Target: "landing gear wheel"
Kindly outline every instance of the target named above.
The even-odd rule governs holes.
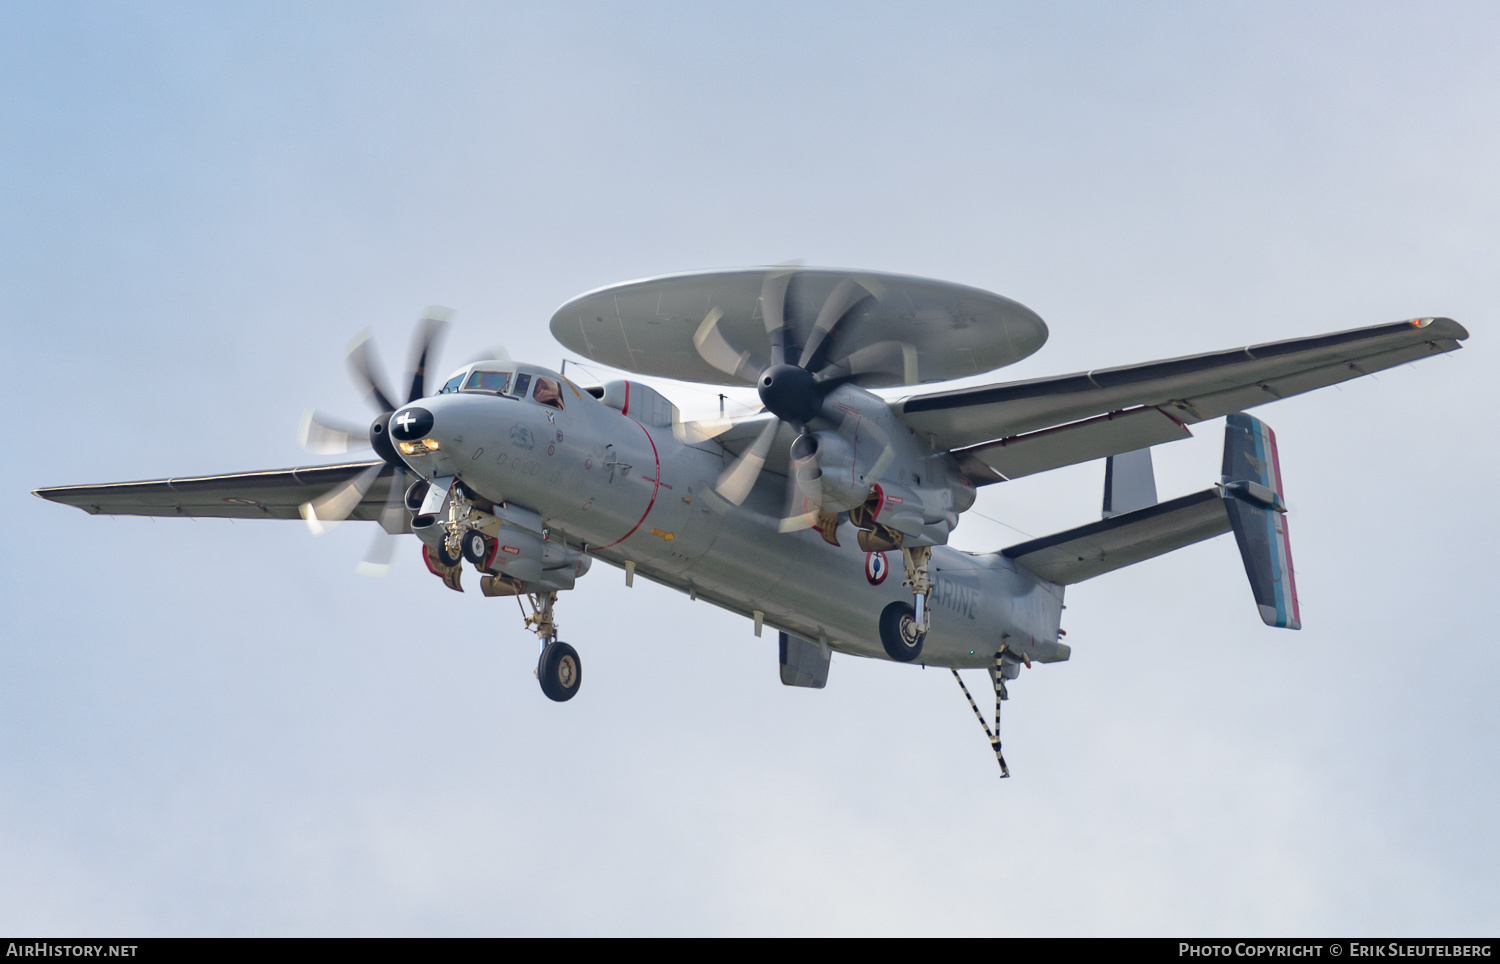
[[[577,694],[581,683],[581,662],[575,649],[565,642],[552,642],[544,646],[538,663],[537,674],[542,690],[548,698],[558,702],[565,702]]]
[[[881,640],[886,651],[892,660],[900,662],[909,662],[918,658],[922,652],[925,635],[916,620],[913,606],[905,602],[892,602],[882,611],[879,622]]]
[[[476,566],[482,569],[489,560],[491,555],[492,549],[489,539],[482,533],[476,530],[469,530],[462,538],[461,543],[463,557]]]
[[[452,568],[457,566],[462,562],[462,555],[454,555],[450,553],[446,538],[444,538],[439,543],[433,554],[438,561],[446,568]]]

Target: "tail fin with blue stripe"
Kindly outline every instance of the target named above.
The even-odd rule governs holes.
[[[1291,555],[1280,466],[1274,431],[1256,418],[1238,412],[1227,417],[1222,473],[1226,507],[1261,617],[1268,626],[1300,630],[1300,614]]]

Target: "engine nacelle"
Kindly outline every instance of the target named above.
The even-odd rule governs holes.
[[[869,472],[879,457],[878,451],[866,458],[843,435],[832,432],[808,432],[795,439],[791,448],[790,468],[802,491],[828,511],[835,512],[847,511],[863,503],[870,493]]]

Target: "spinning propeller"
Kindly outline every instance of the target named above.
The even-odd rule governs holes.
[[[347,350],[347,360],[352,376],[379,414],[366,429],[310,410],[303,418],[299,439],[308,450],[325,454],[345,453],[354,447],[369,447],[382,459],[342,485],[302,505],[301,511],[311,530],[318,535],[350,516],[379,478],[390,476],[390,490],[379,519],[382,528],[358,569],[362,574],[381,575],[388,569],[395,547],[394,534],[402,531],[407,520],[403,501],[409,471],[395,451],[390,440],[389,419],[398,407],[382,376],[372,340],[367,332],[357,337]],[[429,306],[414,331],[407,376],[405,405],[427,395],[427,371],[453,314],[449,309]]]
[[[781,525],[782,532],[812,526],[823,512],[820,461],[823,444],[807,425],[819,417],[839,425],[841,434],[872,431],[885,447],[877,466],[883,468],[892,451],[879,426],[846,412],[827,409],[826,400],[835,389],[868,374],[899,375],[905,383],[915,382],[915,346],[888,340],[839,357],[829,357],[835,331],[866,299],[883,297],[884,287],[874,278],[852,276],[841,279],[823,302],[799,349],[797,329],[788,317],[788,292],[797,277],[796,269],[772,269],[763,279],[759,303],[769,346],[769,365],[757,372],[751,352],[732,345],[717,326],[724,313],[718,307],[708,312],[692,339],[697,352],[710,365],[738,380],[754,382],[763,405],[773,416],[750,445],[718,479],[714,490],[729,503],[741,505],[755,486],[783,420],[800,432],[792,448],[792,467],[788,474],[788,512]],[[717,435],[730,426],[719,422],[708,427],[685,428],[685,435]],[[834,542],[830,527],[824,526],[825,537]]]

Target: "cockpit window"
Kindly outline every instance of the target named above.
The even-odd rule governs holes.
[[[521,398],[525,397],[530,387],[531,374],[521,373],[516,375],[514,385],[511,394]]]
[[[562,398],[559,385],[556,380],[545,377],[537,377],[532,397],[539,403],[559,409],[563,408]]]
[[[504,393],[507,388],[510,376],[509,372],[485,371],[480,370],[472,372],[462,390],[466,392],[477,392]]]
[[[444,394],[457,392],[463,380],[463,375],[462,373],[455,375],[446,382],[438,394]]]

